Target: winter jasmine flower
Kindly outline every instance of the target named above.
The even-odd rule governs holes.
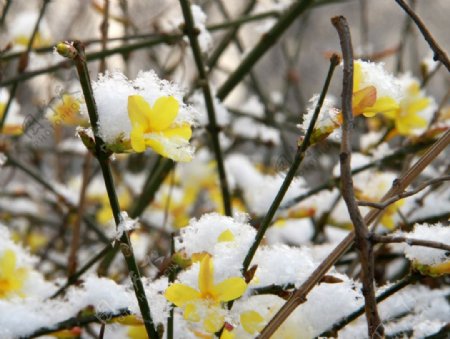
[[[189,140],[192,134],[191,126],[187,123],[176,124],[175,119],[178,114],[179,106],[178,102],[173,96],[164,96],[157,99],[152,108],[149,104],[141,95],[133,95],[128,97],[128,114],[131,122],[132,128],[130,135],[131,145],[134,151],[139,152],[143,152],[148,146],[156,152],[165,157],[170,158],[176,161],[189,161],[193,158],[189,145]]]
[[[151,148],[156,152],[175,161],[191,161],[193,154],[193,149],[189,142],[192,132],[191,127],[196,119],[196,112],[189,106],[183,103],[183,92],[175,85],[167,81],[159,79],[154,71],[140,72],[135,80],[129,81],[122,73],[116,72],[100,76],[98,81],[93,83],[93,89],[98,111],[98,132],[109,150],[116,153],[131,152],[143,152],[146,148]]]
[[[190,286],[180,283],[171,284],[167,289],[165,293],[165,298],[177,306],[184,308],[184,318],[189,321],[198,322],[203,319],[203,326],[206,331],[210,333],[217,332],[222,326],[224,322],[224,313],[222,308],[220,307],[221,303],[230,301],[238,298],[243,295],[247,287],[244,279],[240,277],[233,277],[226,279],[219,283],[214,283],[214,268],[212,259],[210,255],[205,255],[200,263],[200,268],[198,278],[198,290]]]
[[[80,108],[81,100],[72,95],[68,94],[63,94],[61,99],[50,108],[46,115],[47,117],[53,124],[58,125],[63,124],[73,126],[83,125],[84,127],[87,123],[87,117],[80,115]]]
[[[355,116],[363,114],[367,117],[373,117],[378,113],[391,114],[398,109],[399,105],[396,94],[399,90],[397,80],[385,72],[381,65],[364,62],[359,60],[354,62],[353,89],[353,96],[352,103],[353,113]],[[391,93],[389,91],[391,88],[396,90]]]
[[[7,249],[1,254],[0,259],[0,299],[6,298],[12,295],[24,296],[22,292],[24,281],[27,275],[27,270],[24,268],[17,268],[17,260],[15,252],[11,249]]]
[[[419,129],[424,129],[427,125],[427,120],[424,115],[432,116],[431,115],[436,106],[432,98],[425,96],[424,91],[420,90],[420,85],[418,81],[409,77],[405,77],[403,80],[404,97],[400,102],[398,109],[393,112],[385,113],[385,115],[394,121],[397,132],[401,135],[409,135],[414,134]]]

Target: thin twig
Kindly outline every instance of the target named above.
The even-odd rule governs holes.
[[[432,50],[433,50],[434,54],[433,60],[438,61],[444,64],[448,71],[450,71],[450,61],[445,51],[440,47],[431,34],[421,19],[407,3],[403,0],[395,0],[402,8],[412,19],[415,23],[419,29]]]
[[[218,45],[212,53],[208,60],[207,65],[209,69],[213,69],[217,63],[223,53],[236,36],[240,26],[236,26],[230,30],[221,40]],[[255,6],[256,2],[255,0],[250,0],[247,4],[242,13],[239,17],[244,19],[246,15],[250,13],[254,6]]]
[[[446,251],[450,251],[450,245],[443,243],[435,241],[416,239],[404,236],[384,235],[372,234],[370,238],[373,242],[380,243],[405,243],[411,246],[420,246],[433,248],[442,250]]]
[[[93,323],[104,323],[105,321],[109,321],[115,318],[123,317],[132,314],[128,309],[122,309],[115,312],[99,312],[95,314],[82,317],[77,316],[66,320],[57,324],[54,326],[41,328],[26,336],[20,338],[26,339],[24,338],[28,339],[46,335],[62,330],[66,329],[70,329],[77,326],[80,327]]]
[[[306,301],[306,297],[311,290],[317,285],[328,271],[342,256],[350,247],[354,241],[355,233],[351,232],[343,239],[292,295],[288,300],[275,315],[263,330],[260,336],[261,339],[268,339],[278,328],[289,315],[300,305]],[[404,191],[411,183],[450,143],[450,130],[447,130],[422,156],[402,177],[396,180],[394,184],[381,200],[384,201]],[[382,212],[374,209],[367,214],[364,219],[365,224],[369,225],[377,219]]]
[[[21,170],[31,178],[41,185],[57,197],[59,201],[65,205],[71,210],[76,210],[77,208],[70,200],[53,186],[45,179],[38,173],[28,166],[13,157],[8,152],[4,152],[7,158],[5,166],[12,166]],[[106,244],[111,241],[91,218],[85,215],[83,216],[83,220],[93,232],[95,232],[101,241]]]
[[[84,96],[94,136],[95,146],[95,155],[100,165],[111,208],[113,212],[114,219],[117,229],[123,221],[120,208],[109,163],[109,155],[103,139],[99,136],[98,127],[98,114],[84,52],[84,48],[80,41],[74,41],[73,45],[69,43],[59,44],[60,50],[64,56],[68,57],[74,60],[76,65],[77,71]],[[132,283],[143,319],[148,336],[152,339],[158,338],[158,334],[151,315],[148,302],[138,266],[133,251],[132,245],[127,232],[122,232],[119,239],[120,247],[127,265]]]
[[[80,191],[79,196],[77,212],[74,219],[72,226],[72,238],[69,255],[68,266],[68,277],[72,276],[76,271],[78,263],[77,257],[77,253],[79,248],[80,240],[80,231],[82,216],[83,215],[86,201],[86,196],[87,188],[89,181],[89,172],[91,160],[91,153],[87,152],[84,159],[83,170],[82,182]]]
[[[299,0],[286,10],[276,23],[261,39],[257,44],[247,55],[237,68],[228,78],[225,82],[219,89],[217,92],[217,96],[222,102],[226,98],[231,91],[236,87],[247,74],[249,71],[276,42],[278,39],[295,20],[298,17],[305,11],[312,6],[313,2],[312,0]]]
[[[390,286],[376,297],[376,302],[379,303],[385,300],[405,287],[417,281],[420,277],[420,275],[414,274],[410,274]],[[337,337],[337,333],[343,328],[350,323],[355,320],[359,317],[364,314],[365,310],[364,305],[357,310],[337,322],[328,330],[319,335],[319,337]]]
[[[439,178],[432,179],[421,184],[416,188],[412,190],[401,193],[381,203],[366,201],[358,201],[358,206],[366,206],[375,208],[380,209],[384,209],[395,202],[404,198],[412,196],[416,194],[431,185],[433,185],[441,182],[450,180],[450,175],[446,175],[448,176],[443,176]]]
[[[29,55],[38,32],[39,26],[41,22],[48,4],[50,0],[43,0],[43,3],[39,13],[39,15],[34,27],[31,35],[28,41],[27,47],[25,51],[21,55],[21,57],[18,66],[18,73],[21,74],[24,72],[28,65],[29,59]],[[10,91],[8,100],[6,105],[3,111],[3,114],[0,121],[0,132],[2,131],[6,121],[8,114],[10,108],[15,96],[19,83],[13,83]],[[8,2],[6,5],[6,11],[9,6]]]
[[[108,35],[109,25],[109,17],[110,1],[108,0],[104,0],[103,15],[103,20],[100,26],[101,38],[101,48],[104,52],[107,48]],[[104,73],[106,69],[106,58],[102,57],[100,61],[99,72],[100,73]]]
[[[344,68],[342,96],[342,117],[343,115],[341,150],[340,157],[341,189],[343,198],[346,204],[354,228],[355,236],[355,245],[358,250],[362,271],[361,278],[363,286],[362,290],[365,301],[365,310],[368,326],[368,332],[369,338],[384,337],[384,329],[379,316],[375,297],[374,274],[374,263],[373,246],[369,239],[369,233],[359,209],[356,201],[352,176],[351,171],[351,133],[353,126],[353,112],[352,108],[353,88],[353,51],[350,32],[346,19],[342,16],[337,16],[331,20],[337,31],[339,36],[343,57]]]
[[[9,10],[11,3],[12,5],[12,0],[6,0],[6,2],[3,8],[2,13],[0,20],[0,28],[2,28],[4,26],[7,14]]]
[[[132,51],[160,44],[172,44],[178,41],[183,37],[180,33],[175,35],[162,35],[159,37],[120,46],[103,51],[87,53],[86,58],[87,62],[98,60],[102,58],[116,54],[126,54]],[[39,75],[50,73],[58,70],[62,68],[66,68],[72,65],[72,60],[65,60],[54,65],[38,69],[20,74],[12,78],[5,80],[0,83],[0,87],[8,86],[17,82],[21,82]]]
[[[195,25],[189,1],[187,0],[180,0],[180,2],[185,22],[185,32],[189,39],[199,76],[199,80],[203,93],[209,121],[207,128],[212,140],[212,145],[217,165],[223,202],[224,210],[226,215],[231,216],[232,212],[231,200],[224,163],[223,156],[220,146],[219,137],[219,129],[217,125],[215,108],[206,70],[204,64],[197,36],[199,31],[195,28]]]
[[[269,209],[260,226],[253,242],[244,260],[242,271],[245,273],[248,269],[255,254],[267,230],[291,183],[294,178],[296,173],[306,154],[306,151],[310,145],[310,141],[314,128],[328,89],[335,68],[339,63],[340,61],[337,55],[333,55],[330,60],[330,64],[327,76],[313,115],[304,139],[302,143],[297,147],[297,151],[293,162],[278,192]]]
[[[382,165],[398,159],[406,155],[422,150],[427,147],[429,147],[432,143],[427,142],[419,144],[408,145],[380,159],[371,162],[367,164],[352,170],[352,175],[359,173],[374,167],[378,167]],[[340,181],[340,176],[336,176],[331,178],[326,182],[317,186],[302,194],[288,201],[279,207],[282,209],[286,209],[290,208],[311,196],[324,190],[330,190],[339,185]]]

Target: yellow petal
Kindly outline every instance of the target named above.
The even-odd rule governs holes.
[[[138,327],[141,325],[143,325],[143,320],[135,315],[131,314],[131,315],[122,316],[115,318],[112,319],[112,322],[115,323],[119,323],[119,324],[131,326]]]
[[[128,338],[133,339],[148,339],[148,335],[146,331],[145,326],[141,325],[143,326],[130,326],[128,330]]]
[[[236,240],[232,232],[228,229],[224,231],[219,235],[218,239],[218,242],[228,242]]]
[[[224,316],[217,311],[213,310],[209,312],[208,313],[203,323],[203,326],[206,331],[210,333],[215,333],[219,331],[222,327],[224,322]]]
[[[163,137],[161,132],[160,136],[154,133],[145,139],[145,144],[156,152],[164,157],[169,158],[175,161],[183,162],[187,162],[192,160],[192,155],[188,146],[188,142],[181,138],[173,138],[171,139]]]
[[[171,96],[167,97],[161,97],[156,100],[153,106],[153,108],[148,116],[150,129],[153,131],[162,131],[167,129],[172,123],[176,117],[178,113],[179,105],[178,101],[174,97]]]
[[[146,147],[145,148],[146,142],[144,138],[144,133],[143,129],[139,126],[135,126],[132,130],[130,134],[131,145],[134,151],[137,152],[144,152]]]
[[[152,114],[152,110],[149,104],[142,96],[138,95],[132,95],[128,97],[128,113],[133,129],[136,127],[140,127],[144,132],[148,132],[149,128],[150,128],[149,123],[149,118]]]
[[[9,278],[14,278],[13,274],[16,266],[16,256],[14,252],[12,250],[8,249],[8,250],[4,251],[2,258],[0,262],[0,276],[6,277]]]
[[[409,135],[412,131],[413,130],[419,128],[423,128],[427,126],[427,121],[423,118],[415,114],[403,117],[399,117],[396,121],[396,128],[401,135]]]
[[[225,302],[233,300],[243,295],[247,287],[244,279],[237,277],[233,277],[228,279],[227,279],[218,284],[213,287],[214,295],[216,299],[222,302]]]
[[[210,255],[205,255],[200,263],[200,269],[198,279],[199,288],[202,296],[206,297],[210,295],[213,291],[214,279],[214,269],[212,260]]]
[[[250,334],[254,334],[261,331],[264,326],[264,322],[263,324],[264,319],[258,312],[251,310],[249,311],[243,312],[240,316],[240,320],[241,324],[245,331],[249,333]]]
[[[417,99],[415,100],[407,106],[407,115],[419,112],[423,110],[429,106],[431,100],[428,98],[420,98],[422,99]]]
[[[367,108],[372,106],[375,104],[377,97],[377,92],[375,86],[369,86],[364,88],[353,93],[352,102],[353,115],[356,116],[360,115],[362,112],[365,115]]]
[[[192,134],[192,130],[190,125],[186,123],[183,125],[167,129],[163,131],[162,132],[163,135],[168,138],[178,137],[187,141],[191,138]]]
[[[190,303],[186,305],[184,312],[184,319],[188,320],[189,321],[196,322],[200,321],[201,318],[197,310],[196,304]]]
[[[393,98],[389,97],[380,97],[382,98],[378,98],[373,106],[365,108],[364,111],[364,115],[367,117],[372,116],[378,113],[381,113],[388,117],[392,119],[394,119],[398,113],[399,109],[399,105]]]
[[[233,333],[231,330],[231,332],[225,328],[220,337],[220,339],[234,339],[235,337],[234,331]]]
[[[169,286],[166,290],[164,294],[167,300],[168,300],[177,306],[182,306],[188,302],[196,300],[200,298],[200,293],[192,287],[179,283],[174,283]]]
[[[361,65],[359,62],[355,62],[354,65],[353,84],[353,92],[358,91],[359,89],[362,77]]]

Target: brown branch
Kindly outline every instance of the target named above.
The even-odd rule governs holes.
[[[369,239],[369,232],[358,207],[355,196],[351,170],[351,131],[353,127],[353,113],[352,109],[353,87],[353,50],[351,40],[351,36],[346,19],[342,16],[337,16],[331,20],[337,31],[339,36],[343,57],[344,70],[342,96],[342,112],[343,118],[340,160],[341,184],[342,195],[347,207],[352,222],[354,226],[355,238],[355,244],[358,251],[361,264],[361,278],[363,286],[362,291],[365,301],[365,311],[368,324],[368,334],[370,338],[384,338],[384,329],[379,316],[375,297],[374,274],[374,263],[373,246]]]
[[[433,248],[442,250],[446,251],[450,251],[450,245],[443,243],[434,241],[418,239],[411,238],[403,236],[383,235],[373,234],[371,237],[371,241],[379,243],[405,243],[411,246],[420,246]]]
[[[395,0],[402,8],[411,18],[415,23],[421,32],[427,42],[434,53],[433,59],[436,61],[440,61],[446,67],[449,72],[450,70],[450,61],[445,51],[440,47],[431,34],[421,19],[407,3],[403,0]]]
[[[448,176],[444,176],[424,182],[415,189],[413,190],[401,193],[386,200],[381,203],[366,201],[358,201],[358,206],[366,206],[376,208],[382,210],[399,200],[408,197],[413,196],[427,187],[441,182],[450,180],[450,175],[446,175]]]
[[[87,152],[84,159],[83,172],[82,183],[79,195],[79,202],[77,210],[73,224],[72,237],[70,248],[68,263],[68,278],[75,274],[77,269],[78,263],[77,253],[79,248],[80,240],[80,234],[81,222],[86,202],[86,197],[87,187],[89,183],[89,172],[91,160],[91,153]]]
[[[102,51],[105,51],[107,48],[108,35],[109,21],[109,17],[110,1],[108,0],[104,0],[103,16],[103,20],[100,26],[101,40]],[[104,73],[106,69],[106,58],[102,57],[100,61],[99,72],[100,73]]]
[[[343,239],[292,295],[282,307],[275,315],[261,333],[260,338],[268,339],[278,328],[289,315],[300,305],[306,301],[306,297],[311,290],[320,282],[322,278],[335,263],[344,255],[354,242],[355,236],[354,232],[351,232]],[[423,155],[402,177],[398,179],[392,187],[380,201],[384,201],[404,191],[411,183],[450,143],[450,130],[447,130]],[[365,225],[369,225],[377,219],[381,215],[382,211],[377,209],[373,209],[364,218]]]

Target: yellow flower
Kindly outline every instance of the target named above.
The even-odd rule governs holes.
[[[400,101],[400,105],[397,110],[384,114],[388,117],[394,120],[397,132],[401,135],[410,135],[414,129],[426,127],[427,121],[422,117],[418,113],[427,108],[431,103],[430,98],[424,97],[422,92],[420,90],[420,86],[417,81],[413,81],[406,91],[406,96]]]
[[[144,325],[140,325],[142,326],[129,326],[128,331],[128,338],[133,339],[146,339],[148,338],[148,334],[147,333]]]
[[[361,84],[363,80],[363,76],[360,62],[356,61],[354,64],[353,87],[353,94],[352,103],[353,115],[356,116],[362,114],[367,117],[372,117],[379,113],[387,115],[392,115],[399,109],[399,105],[396,100],[388,96],[378,97],[377,94],[377,90],[375,86],[369,86],[361,88]]]
[[[51,41],[48,39],[44,38],[40,32],[37,32],[34,38],[32,48],[37,48],[46,46],[50,45]],[[21,46],[27,47],[29,43],[29,36],[21,35],[19,35],[14,38],[14,43]]]
[[[399,200],[394,203],[388,206],[385,210],[383,214],[380,219],[380,223],[388,229],[390,230],[394,230],[395,228],[394,216],[395,214],[404,203],[404,200]]]
[[[54,124],[57,125],[64,124],[72,126],[84,125],[87,123],[87,119],[80,114],[80,100],[68,94],[64,94],[61,99],[61,101],[54,105],[51,109],[52,112],[48,115],[48,119]]]
[[[265,324],[265,319],[257,312],[253,310],[248,311],[244,312],[240,315],[240,321],[243,328],[247,333],[251,334],[255,334],[260,332],[263,328]]]
[[[438,277],[443,275],[450,274],[450,260],[444,261],[444,262],[432,265],[424,265],[415,260],[414,262],[413,260],[413,267],[419,271],[420,271],[420,273],[424,275],[428,275],[434,277]]]
[[[16,254],[11,250],[9,249],[5,251],[0,259],[0,299],[6,298],[14,294],[21,296],[23,296],[22,290],[25,279],[27,275],[27,272],[25,268],[16,268]]]
[[[13,123],[5,122],[5,123],[1,132],[2,134],[7,135],[19,135],[23,133],[22,123]],[[0,102],[0,121],[3,117],[4,111],[6,107],[6,103]]]
[[[157,99],[152,108],[141,95],[132,95],[128,97],[128,112],[132,127],[130,136],[132,149],[136,152],[142,152],[149,147],[162,156],[178,161],[186,162],[192,160],[192,155],[189,146],[189,140],[192,134],[191,126],[187,123],[176,123],[175,120],[178,114],[179,104],[177,100],[171,96],[168,97],[164,96]]]
[[[190,321],[197,322],[203,319],[203,326],[206,331],[210,333],[214,333],[221,329],[224,322],[224,316],[223,309],[220,307],[221,303],[230,301],[238,298],[243,295],[247,287],[244,279],[240,277],[231,277],[217,284],[214,283],[214,269],[212,260],[210,255],[205,255],[200,263],[200,269],[198,277],[198,281],[199,291],[187,285],[179,283],[170,284],[165,293],[166,299],[179,307],[184,307],[184,318]]]

